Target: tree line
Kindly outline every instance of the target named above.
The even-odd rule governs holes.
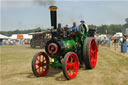
[[[93,28],[97,30],[95,31],[99,34],[108,34],[112,35],[116,33],[117,32],[123,32],[124,34],[125,30],[125,26],[124,28],[123,25],[119,24],[113,24],[109,25],[100,25],[102,26],[89,25],[89,28]]]
[[[98,26],[94,25],[88,25],[90,29],[91,28],[96,29],[96,32],[99,34],[108,34],[112,35],[116,33],[117,32],[121,32],[125,33],[125,29],[128,28],[128,18],[125,19],[126,23],[121,25],[122,24],[117,24],[103,25]],[[13,34],[27,34],[33,32],[40,32],[44,30],[39,27],[36,27],[38,28],[27,30],[21,30],[7,31],[1,31],[0,34],[6,35],[7,36],[11,36]]]
[[[17,30],[19,29],[12,31],[0,31],[0,35],[1,34],[8,36],[11,36],[13,34],[26,34],[34,32],[39,32],[44,31],[39,27],[38,27],[34,29],[24,30]]]
[[[118,32],[126,33],[125,32],[126,28],[128,28],[128,18],[125,19],[126,23],[121,25],[122,24],[117,24],[103,25],[99,26],[93,25],[89,25],[89,28],[93,28],[97,30],[95,31],[99,34],[108,34],[112,35]]]
[[[103,25],[99,26],[93,25],[89,25],[89,28],[93,28],[97,30],[95,31],[99,34],[108,34],[112,35],[118,32],[126,33],[125,32],[126,28],[128,28],[128,18],[125,19],[126,23],[121,25],[122,24],[117,24]]]

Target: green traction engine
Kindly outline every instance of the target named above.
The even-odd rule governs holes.
[[[84,65],[86,69],[91,69],[95,67],[97,62],[97,45],[96,41],[94,37],[95,30],[91,29],[90,28],[87,34],[86,29],[83,28],[81,31],[82,32],[76,31],[72,31],[68,28],[66,27],[62,29],[60,24],[59,23],[57,28],[57,11],[56,13],[57,7],[55,6],[50,6],[49,9],[50,9],[51,19],[51,26],[53,27],[51,30],[52,37],[51,40],[48,41],[45,46],[45,52],[40,52],[36,54],[33,58],[32,63],[32,70],[35,76],[39,77],[44,76],[48,73],[50,66],[57,68],[62,68],[63,72],[64,75],[67,80],[75,78],[78,72],[79,68],[79,66]]]

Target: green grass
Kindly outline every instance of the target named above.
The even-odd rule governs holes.
[[[48,74],[44,77],[38,77],[38,78],[33,75],[31,68],[31,63],[33,56],[38,52],[43,50],[39,49],[33,49],[28,46],[29,45],[24,46],[26,45],[20,46],[22,45],[19,45],[15,46],[1,46],[0,49],[1,49],[0,54],[0,79],[1,83],[0,85],[128,85],[128,57],[126,56],[124,56],[118,53],[116,53],[106,48],[102,47],[100,47],[98,54],[98,60],[96,68],[91,70],[86,70],[83,68],[80,69],[76,78],[68,81],[64,78],[62,71],[58,69],[51,68]]]

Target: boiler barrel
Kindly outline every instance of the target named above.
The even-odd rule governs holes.
[[[50,57],[60,56],[64,56],[62,55],[66,53],[66,52],[73,51],[75,50],[76,44],[74,40],[67,40],[63,41],[65,40],[59,41],[55,40],[51,40],[47,42],[45,48],[46,52],[50,55]]]
[[[75,46],[76,44],[74,40],[65,40],[67,41],[63,41],[64,47],[64,49],[65,47],[64,52],[72,51],[75,50]]]

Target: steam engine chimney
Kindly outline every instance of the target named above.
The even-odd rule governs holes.
[[[57,11],[56,13],[57,7],[55,6],[50,6],[49,9],[50,9],[51,21],[51,26],[55,27],[53,28],[56,29],[57,27]]]

